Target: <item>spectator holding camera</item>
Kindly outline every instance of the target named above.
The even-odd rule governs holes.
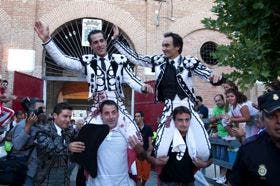
[[[11,132],[13,147],[13,149],[11,153],[11,157],[23,162],[28,162],[28,169],[27,174],[25,180],[24,186],[33,186],[33,179],[36,173],[37,165],[37,154],[36,149],[34,143],[34,138],[32,137],[32,133],[35,132],[33,127],[32,126],[36,123],[44,122],[37,119],[42,116],[40,115],[44,115],[44,113],[45,109],[43,100],[36,98],[25,98],[22,102],[22,106],[23,106],[27,113],[27,119],[22,120],[19,124],[15,126]]]

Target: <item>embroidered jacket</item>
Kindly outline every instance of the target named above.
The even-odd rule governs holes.
[[[64,181],[64,185],[70,185],[69,171],[68,169],[70,157],[70,153],[68,150],[68,146],[75,136],[75,132],[73,128],[69,128],[62,130],[62,136],[58,135],[57,130],[53,123],[49,124],[44,124],[36,126],[36,130],[35,139],[37,149],[38,163],[37,173],[35,179],[36,184],[40,185],[44,184],[48,184],[54,180],[49,180],[49,176],[54,168],[57,169],[57,168],[62,169],[62,172],[64,172],[64,175],[59,175],[59,179]]]
[[[123,55],[117,54],[113,54],[108,56],[110,63],[109,68],[107,68],[105,73],[99,65],[98,66],[99,57],[93,54],[83,55],[80,59],[68,56],[63,53],[56,45],[51,38],[48,42],[43,44],[44,47],[56,63],[60,66],[67,69],[80,72],[84,72],[86,76],[87,81],[89,85],[89,98],[94,97],[98,92],[105,91],[112,91],[116,93],[119,97],[123,98],[124,96],[121,84],[125,83],[129,85],[133,89],[138,92],[141,92],[141,87],[143,86],[143,82],[135,75],[131,68],[128,64],[127,58]]]
[[[192,76],[197,75],[206,80],[211,76],[211,70],[201,63],[197,58],[190,56],[184,56],[180,55],[179,62],[175,64],[176,70],[176,78],[179,85],[193,103],[195,103],[194,91],[192,87]],[[118,51],[124,55],[134,64],[146,67],[150,67],[155,74],[156,78],[156,101],[164,101],[164,98],[159,95],[158,91],[158,86],[160,85],[168,60],[163,54],[159,55],[150,56],[146,56],[138,54],[133,50],[127,46],[116,39],[114,42],[114,46],[116,47]]]

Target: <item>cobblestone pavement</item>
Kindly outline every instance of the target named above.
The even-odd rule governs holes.
[[[146,186],[156,186],[157,184],[157,177],[156,172],[152,171],[151,172],[150,177],[146,184]],[[215,170],[214,165],[212,165],[205,170],[205,175],[210,178],[216,177],[215,176]],[[77,167],[75,167],[71,175],[70,181],[71,179],[71,185],[69,186],[75,186],[76,184],[75,185],[75,180],[77,172]],[[209,184],[209,186],[212,186],[212,184]],[[195,185],[198,186],[203,186],[201,185]]]

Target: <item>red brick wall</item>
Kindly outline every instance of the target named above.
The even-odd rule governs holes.
[[[184,39],[185,47],[183,53],[185,55],[190,54],[199,57],[199,49],[203,43],[209,40],[213,40],[219,44],[230,43],[225,36],[219,33],[204,29],[200,21],[204,17],[208,17],[212,15],[210,11],[213,1],[204,1],[196,0],[190,1],[174,0],[173,10],[175,21],[171,21],[165,18],[161,18],[159,26],[155,26],[155,11],[159,9],[159,2],[150,0],[90,0],[86,1],[82,0],[6,0],[0,2],[0,64],[0,72],[13,86],[13,72],[7,72],[8,48],[34,49],[36,52],[36,70],[27,74],[40,78],[44,77],[43,70],[44,68],[42,60],[42,49],[41,42],[33,31],[33,27],[35,20],[42,20],[49,24],[51,32],[67,22],[71,20],[83,17],[96,17],[116,24],[127,34],[138,52],[149,54],[157,54],[161,53],[161,47],[162,35],[167,31],[172,31],[180,34]],[[213,105],[212,98],[219,91],[199,81],[194,83],[198,92],[205,100],[205,104],[210,107]],[[160,13],[161,17],[170,17],[171,15],[171,1],[167,1],[163,3]],[[153,76],[145,76],[142,67],[137,68],[139,76],[145,81],[152,80]],[[225,70],[224,68],[211,67],[215,72],[217,69],[219,73]]]

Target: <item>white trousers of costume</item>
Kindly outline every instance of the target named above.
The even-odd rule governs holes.
[[[157,157],[163,156],[167,155],[172,142],[172,152],[180,152],[184,153],[187,146],[190,157],[193,159],[199,158],[205,161],[209,159],[211,146],[210,144],[208,135],[204,127],[204,125],[197,112],[195,112],[193,108],[194,104],[187,98],[182,100],[176,95],[175,100],[165,100],[165,105],[161,116],[158,125],[156,142],[155,143],[155,153]],[[172,117],[172,113],[174,109],[179,106],[185,106],[190,110],[191,114],[191,119],[190,124],[186,138],[186,144],[184,141],[179,132],[176,128]]]

